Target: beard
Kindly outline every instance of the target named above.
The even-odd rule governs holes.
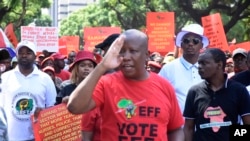
[[[29,69],[33,68],[33,66],[35,62],[33,61],[27,61],[19,60],[18,63],[19,66],[24,69]]]

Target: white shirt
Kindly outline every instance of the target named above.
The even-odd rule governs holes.
[[[250,85],[249,85],[245,87],[247,88],[247,89],[250,95]]]
[[[53,106],[55,104],[56,96],[56,90],[53,82],[51,78],[45,73],[41,71],[35,66],[33,72],[27,76],[24,76],[19,70],[19,66],[9,71],[2,74],[2,88],[3,104],[3,108],[6,114],[8,127],[8,134],[9,140],[13,140],[17,141],[22,140],[27,140],[34,139],[32,125],[30,117],[34,112],[37,106],[38,107],[44,108]]]
[[[186,98],[188,91],[191,87],[192,86],[202,81],[202,80],[199,74],[198,73],[198,63],[192,64],[188,63],[183,57],[179,57],[181,58],[176,59],[169,63],[164,65],[159,74],[161,76],[168,80],[172,85],[174,87],[177,97],[178,102],[182,113],[183,113],[185,105]]]

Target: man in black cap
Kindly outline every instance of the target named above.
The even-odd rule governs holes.
[[[247,62],[247,51],[245,49],[241,48],[238,48],[234,50],[232,54],[232,57],[234,65],[234,71],[235,72],[231,73],[228,74],[230,79],[232,77],[236,74],[244,71],[248,69]]]
[[[232,79],[239,82],[240,83],[246,86],[246,87],[249,86],[250,86],[250,78],[249,80],[250,74],[250,51],[248,51],[246,58],[247,58],[246,60],[248,67],[248,69],[238,73],[234,75],[231,79]]]
[[[116,33],[110,35],[105,39],[104,39],[102,43],[97,44],[95,47],[96,49],[100,49],[104,51],[103,56],[104,56],[111,45],[115,39],[119,37],[120,34]]]

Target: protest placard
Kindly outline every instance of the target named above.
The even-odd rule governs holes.
[[[50,108],[42,110],[36,120],[33,115],[31,116],[32,120],[33,128],[35,136],[35,140],[38,141],[81,141],[81,125],[80,127],[82,115],[73,115],[67,111],[65,104],[60,104]]]
[[[79,51],[80,37],[78,36],[61,36],[59,39],[59,52],[64,55],[67,56],[69,52],[73,51],[77,52]],[[64,48],[64,46],[66,48],[66,52]]]
[[[151,53],[152,52],[159,52],[163,55],[164,55],[169,52],[174,50],[174,36],[175,32],[174,19],[174,12],[148,12],[147,15],[146,20],[146,24],[147,30],[146,32],[149,38],[148,46]]]
[[[92,52],[94,50],[95,46],[96,45],[100,43],[106,38],[110,35],[116,33],[120,34],[119,33],[121,32],[121,28],[119,27],[85,27],[84,30],[84,50],[87,50]]]
[[[230,50],[227,42],[226,36],[225,34],[223,25],[220,14],[218,13],[214,14],[213,14],[203,17],[202,18],[202,24],[204,28],[204,35],[207,36],[210,42],[209,47],[219,48],[220,49],[224,51],[228,51]]]
[[[26,40],[34,42],[37,47],[37,52],[42,52],[43,50],[47,50],[50,52],[57,52],[59,51],[58,46],[58,28],[56,27],[36,27],[26,26],[22,26],[21,29],[21,40]]]
[[[63,55],[67,56],[68,52],[67,49],[66,40],[63,38],[59,38],[58,43],[59,49],[59,53]]]

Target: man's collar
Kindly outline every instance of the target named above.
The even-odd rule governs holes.
[[[40,72],[41,70],[40,71],[34,63],[33,68],[34,68],[33,71],[28,75],[34,75],[39,74],[39,70]],[[18,65],[14,68],[14,72],[19,72],[17,73],[23,74],[20,72],[19,65]]]
[[[193,67],[199,68],[198,67],[198,62],[197,62],[194,64],[192,64],[185,60],[183,56],[182,57],[181,55],[180,60],[183,65],[187,70],[192,68]]]
[[[224,74],[224,83],[223,88],[227,88],[228,86],[228,79],[229,81],[228,76],[225,72]],[[210,86],[210,83],[207,81],[205,81],[205,84],[208,86]]]

